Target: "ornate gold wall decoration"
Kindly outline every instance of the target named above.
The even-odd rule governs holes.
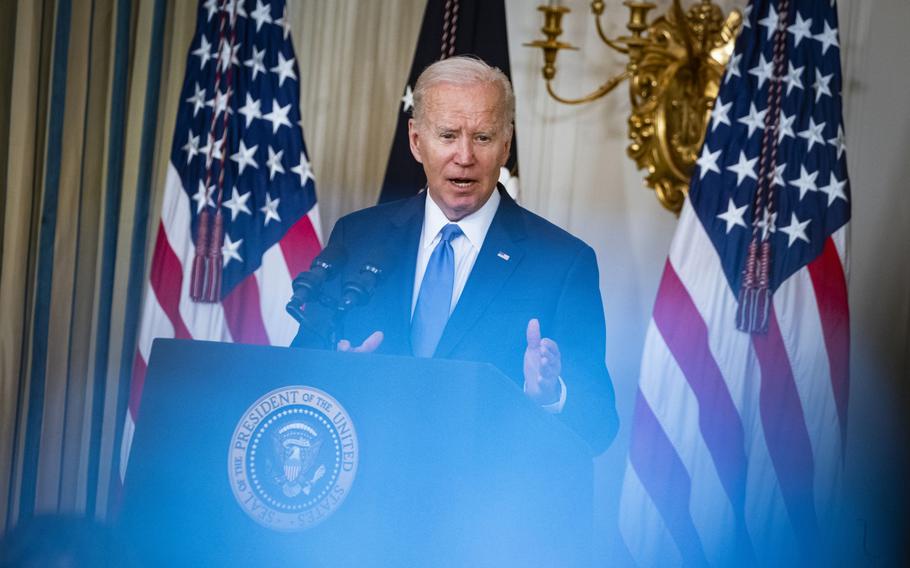
[[[599,37],[610,48],[629,57],[625,70],[611,77],[593,93],[575,99],[561,97],[555,93],[552,82],[556,74],[556,57],[560,49],[578,49],[559,40],[562,17],[571,10],[554,2],[538,8],[544,15],[543,38],[525,45],[542,49],[544,57],[543,75],[549,95],[565,104],[581,104],[601,98],[628,78],[632,108],[628,122],[630,143],[626,151],[639,168],[647,171],[646,184],[653,189],[662,205],[677,214],[681,208],[698,151],[703,141],[713,105],[742,20],[740,13],[734,9],[724,18],[723,11],[709,0],[702,0],[684,12],[678,0],[674,0],[668,12],[647,23],[648,12],[657,6],[652,3],[627,0],[623,4],[629,8],[628,35],[610,39],[604,32],[601,19],[605,9],[603,0],[590,2]]]

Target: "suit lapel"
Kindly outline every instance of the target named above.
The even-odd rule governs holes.
[[[382,247],[387,264],[384,284],[382,288],[385,292],[379,297],[373,299],[374,305],[378,301],[384,305],[383,311],[387,316],[383,330],[388,340],[398,339],[397,345],[388,345],[389,352],[405,354],[411,354],[410,339],[410,319],[417,251],[423,222],[426,192],[422,193],[406,201],[401,209],[391,216],[389,234],[384,237],[385,243]]]
[[[447,357],[482,315],[493,300],[499,296],[506,281],[521,261],[525,253],[526,232],[522,218],[521,210],[505,191],[500,190],[502,199],[459,301],[447,324],[434,356],[443,358]]]

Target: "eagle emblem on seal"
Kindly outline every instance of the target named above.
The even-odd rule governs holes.
[[[326,470],[324,465],[320,465],[314,469],[322,443],[322,439],[314,428],[304,422],[292,422],[281,427],[273,437],[273,463],[281,464],[282,468],[274,468],[272,478],[274,483],[280,486],[284,495],[288,497],[295,497],[301,493],[309,495],[315,483],[324,476]]]

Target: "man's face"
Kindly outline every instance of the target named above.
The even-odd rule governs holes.
[[[485,84],[462,86],[442,83],[432,88],[425,95],[423,113],[420,123],[409,120],[409,138],[411,150],[416,160],[422,164],[427,178],[429,194],[450,221],[457,221],[481,208],[495,189],[500,169],[507,162],[511,141],[511,132],[501,115],[499,90],[493,85]]]

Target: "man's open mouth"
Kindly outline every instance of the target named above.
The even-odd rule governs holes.
[[[474,183],[476,180],[468,178],[450,178],[449,181],[455,185],[461,187],[467,187]]]

